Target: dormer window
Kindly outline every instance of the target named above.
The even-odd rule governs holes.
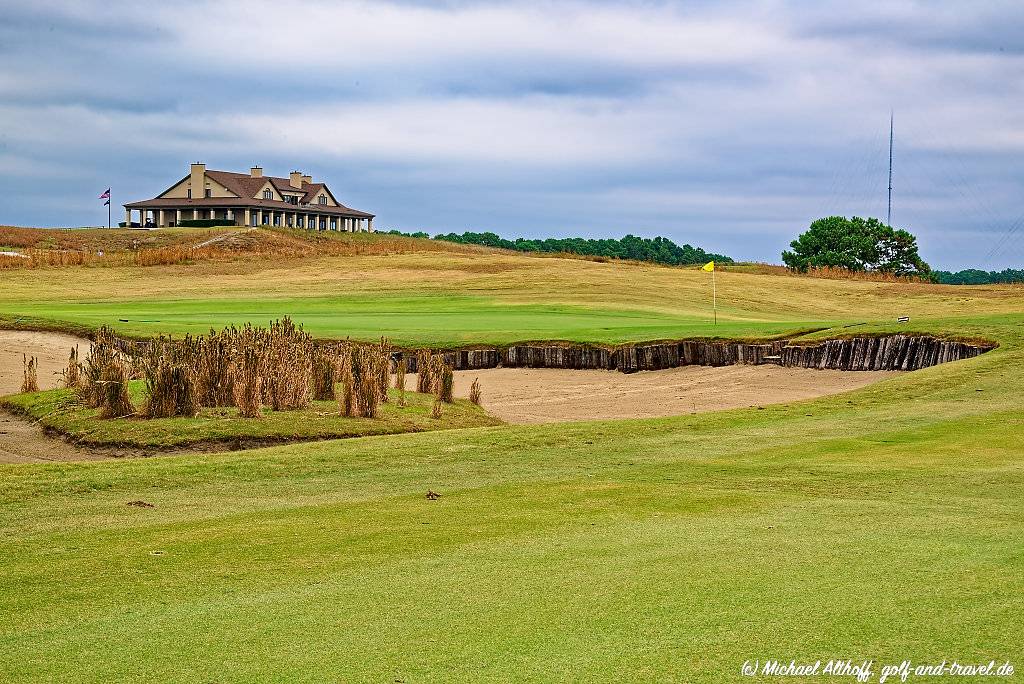
[[[272,190],[268,189],[266,189],[263,193],[263,198],[269,200],[273,199],[273,194]]]
[[[207,188],[206,190],[205,188],[205,197],[207,198],[211,198],[212,196],[212,189]]]
[[[327,197],[324,195],[320,195],[318,198],[318,203],[321,205],[326,205],[327,203]]]

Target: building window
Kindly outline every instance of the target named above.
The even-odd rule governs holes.
[[[258,225],[258,217],[257,215],[254,211],[251,215],[251,225],[255,227],[256,226]]]
[[[263,225],[267,225],[269,221],[269,214],[265,212],[262,216],[262,221]]]
[[[264,199],[273,199],[273,194],[272,190],[268,189],[264,190],[263,195]]]
[[[297,219],[297,226],[299,227],[303,227],[303,217],[299,216]]]
[[[324,195],[320,195],[318,199],[319,204],[322,205],[326,205],[327,203],[327,197]]]
[[[192,198],[192,191],[190,187],[188,190],[187,188],[187,198],[190,199]]]
[[[205,189],[205,197],[207,198],[211,198],[212,196],[212,189]]]

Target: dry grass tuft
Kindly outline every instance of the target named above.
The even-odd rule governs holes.
[[[434,384],[433,371],[434,365],[432,353],[428,350],[419,350],[416,354],[417,388],[417,393],[432,393]]]
[[[405,407],[407,404],[405,396],[406,388],[405,384],[407,367],[405,359],[401,358],[396,365],[395,376],[395,388],[399,394],[398,403],[398,407]]]
[[[62,372],[62,380],[63,384],[66,388],[76,390],[81,387],[82,379],[82,372],[79,358],[78,345],[71,348],[67,367]]]
[[[38,377],[38,360],[36,356],[29,357],[23,354],[23,381],[21,387],[21,393],[35,392],[39,392]]]
[[[444,402],[449,404],[454,403],[453,392],[453,371],[451,365],[442,362],[437,374],[438,378],[437,383],[437,396]]]
[[[481,405],[481,399],[482,395],[481,390],[481,386],[478,377],[472,383],[469,394],[469,400],[476,405]]]

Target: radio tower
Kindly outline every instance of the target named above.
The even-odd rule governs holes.
[[[887,225],[891,226],[892,192],[892,174],[893,152],[893,113],[891,110],[890,119],[889,159],[888,188],[888,198],[887,221]]]

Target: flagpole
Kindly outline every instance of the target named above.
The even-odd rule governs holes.
[[[108,214],[108,229],[112,228],[111,227],[111,198],[109,197],[107,198]]]
[[[717,296],[716,279],[715,272],[718,268],[713,268],[712,272],[713,280],[713,303],[714,321],[714,325],[717,325]]]

